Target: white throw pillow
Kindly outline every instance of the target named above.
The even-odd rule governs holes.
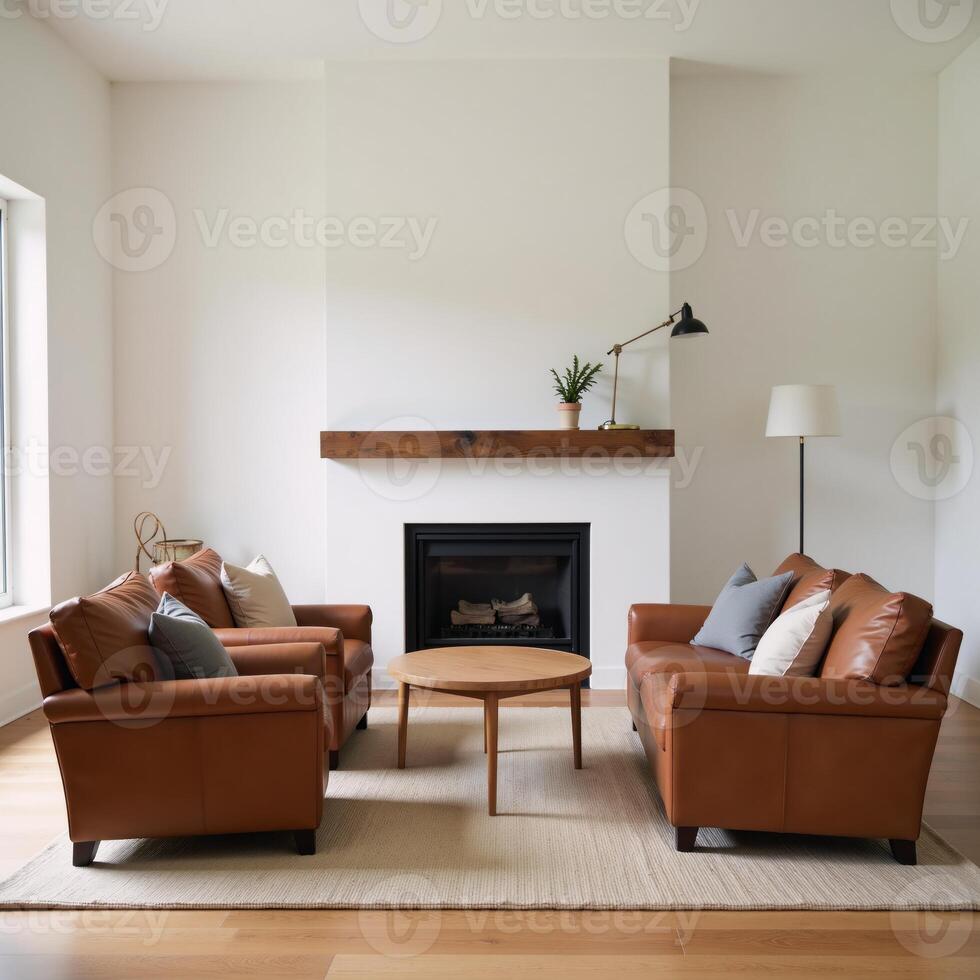
[[[782,613],[770,626],[761,639],[750,664],[749,674],[795,677],[808,677],[814,675],[830,641],[833,625],[833,617],[829,609],[830,591],[827,590],[800,602]]]
[[[270,564],[263,555],[258,555],[245,569],[223,561],[220,575],[223,589],[237,627],[251,628],[274,627],[296,627],[296,620],[288,600]]]

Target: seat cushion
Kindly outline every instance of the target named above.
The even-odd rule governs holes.
[[[358,679],[372,669],[374,658],[371,646],[363,641],[348,639],[344,637],[344,678],[345,694],[353,689]]]
[[[635,687],[640,688],[643,678],[650,674],[666,674],[670,676],[679,673],[701,671],[730,671],[740,673],[748,673],[750,662],[725,652],[708,647],[665,641],[646,641],[630,645],[626,655],[626,668]]]
[[[892,686],[904,683],[920,654],[932,621],[932,606],[927,601],[907,593],[891,593],[867,575],[859,574],[849,578],[831,597],[830,610],[834,618],[834,632],[819,675],[824,678],[866,680],[881,685]]]
[[[230,628],[236,625],[225,596],[220,577],[222,562],[221,556],[211,549],[203,549],[182,562],[169,562],[150,570],[150,579],[159,595],[167,592],[198,615],[212,628]]]
[[[838,569],[826,569],[807,556],[797,553],[789,556],[774,572],[774,577],[789,571],[794,574],[789,591],[783,607],[787,609],[826,590],[833,592],[850,577],[848,573]]]
[[[70,599],[51,609],[50,619],[71,673],[79,687],[87,690],[124,680],[154,681],[162,678],[157,657],[149,643],[148,634],[151,618],[157,607],[158,597],[147,579],[139,573],[129,572],[93,596]]]

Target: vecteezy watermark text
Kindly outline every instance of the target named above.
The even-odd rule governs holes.
[[[956,220],[941,216],[924,216],[907,218],[892,216],[879,221],[866,216],[848,218],[831,207],[821,215],[806,215],[790,220],[780,215],[764,215],[760,208],[749,210],[743,219],[734,208],[725,211],[736,247],[748,248],[754,240],[769,248],[783,248],[791,244],[801,248],[815,248],[821,245],[838,249],[849,247],[861,249],[882,245],[888,248],[935,249],[943,262],[954,258],[959,251],[969,227],[970,219],[964,216]]]
[[[39,20],[73,20],[82,18],[94,21],[111,21],[137,23],[143,32],[157,31],[162,22],[170,0],[0,0],[0,17],[7,19],[17,19],[27,14]]]
[[[615,18],[630,21],[643,21],[670,22],[674,31],[679,33],[688,30],[695,19],[701,0],[465,0],[466,9],[473,19],[482,20],[491,13],[503,21],[524,18],[540,21],[558,19],[574,21],[581,20],[601,21]]]
[[[21,476],[70,478],[81,475],[99,478],[138,479],[142,489],[152,490],[159,486],[171,457],[173,447],[168,445],[157,449],[150,446],[111,446],[95,445],[80,449],[74,446],[64,445],[50,448],[37,440],[31,440],[24,444],[8,447],[4,454],[4,469],[12,478]]]
[[[426,256],[439,221],[436,217],[421,218],[401,215],[359,216],[346,221],[336,216],[315,217],[302,209],[296,209],[289,215],[271,215],[260,219],[247,215],[232,215],[229,208],[221,208],[209,215],[204,209],[195,209],[193,215],[203,243],[209,248],[216,248],[224,241],[236,248],[250,249],[259,246],[277,249],[292,245],[301,248],[337,248],[348,246],[359,249],[404,249],[409,261],[416,261]]]
[[[504,22],[525,19],[537,21],[600,21],[614,19],[635,22],[656,22],[670,24],[674,32],[680,33],[689,30],[695,19],[702,0],[464,0],[463,11],[473,21],[481,22],[493,17]],[[442,16],[443,0],[358,0],[361,20],[370,32],[383,41],[396,44],[416,43],[431,35],[438,25]]]

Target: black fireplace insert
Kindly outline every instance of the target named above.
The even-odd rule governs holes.
[[[589,657],[589,524],[413,524],[405,526],[406,651],[458,645],[516,645],[568,651]]]

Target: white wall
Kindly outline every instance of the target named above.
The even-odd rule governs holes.
[[[17,437],[52,448],[69,447],[80,454],[92,447],[112,448],[112,405],[110,268],[98,254],[93,244],[92,219],[109,194],[109,85],[46,26],[27,17],[0,22],[0,174],[44,199],[43,207],[21,202],[17,205],[36,239],[46,218],[47,256],[47,336],[40,343],[35,336],[22,337],[20,366],[28,363],[43,372],[46,353],[48,410],[33,413],[35,431],[18,430]],[[37,550],[49,546],[45,536],[20,541],[20,550],[33,549],[21,564],[31,575],[19,575],[14,555],[16,600],[31,608],[97,588],[113,577],[113,491],[111,477],[74,474],[50,477],[48,506],[52,555],[49,577],[38,573]],[[36,705],[39,693],[26,640],[26,630],[45,619],[46,611],[12,620],[10,612],[0,615],[0,723]],[[13,378],[15,401],[29,385],[36,394],[39,378]],[[22,317],[12,327],[36,330],[44,328]]]
[[[285,247],[236,245],[228,233],[234,218],[290,217],[296,210],[322,215],[326,149],[321,82],[246,84],[118,84],[113,86],[113,188],[153,188],[171,201],[176,219],[176,248],[161,266],[145,271],[117,273],[114,279],[116,434],[120,444],[147,447],[155,460],[169,449],[171,454],[158,486],[145,465],[139,477],[118,481],[116,563],[130,567],[135,551],[130,528],[135,514],[147,508],[161,515],[170,536],[202,538],[231,561],[241,563],[265,551],[294,601],[323,600],[324,552],[323,466],[317,454],[328,376],[344,369],[335,361],[328,372],[324,349],[324,260],[322,250],[288,241]],[[213,247],[199,225],[213,229],[222,209],[227,209],[227,220]]]
[[[953,260],[939,265],[939,326],[938,415],[958,418],[969,429],[976,450],[980,445],[980,217],[980,130],[977,111],[980,106],[980,45],[978,41],[941,74],[939,81],[939,213],[969,217],[972,226],[961,252]],[[980,552],[980,480],[975,472],[962,493],[936,504],[936,614],[966,631],[955,683],[955,691],[980,706],[980,608],[977,601]]]
[[[807,550],[822,562],[873,575],[887,585],[933,598],[933,507],[901,490],[888,465],[892,443],[907,425],[934,414],[936,252],[930,248],[765,246],[755,234],[749,247],[736,247],[725,211],[735,209],[742,224],[752,209],[792,221],[833,209],[849,219],[928,216],[936,213],[936,81],[928,76],[880,79],[759,77],[732,74],[672,79],[672,182],[701,196],[708,215],[708,246],[699,262],[671,278],[674,306],[688,298],[711,329],[711,337],[695,349],[678,343],[672,351],[672,408],[679,441],[689,452],[704,447],[693,485],[675,491],[672,503],[672,596],[677,601],[712,601],[727,577],[742,560],[766,575],[798,544],[798,447],[794,440],[764,439],[770,387],[782,383],[823,383],[839,385],[844,437],[811,441],[808,453]]]
[[[667,313],[668,276],[643,268],[630,254],[623,236],[623,221],[637,199],[668,185],[668,76],[665,62],[552,62],[331,65],[327,68],[328,210],[343,217],[399,215],[438,219],[430,249],[417,262],[395,249],[338,249],[328,255],[327,428],[555,428],[558,422],[547,368],[564,365],[572,353],[601,360],[610,346],[660,322]],[[597,688],[621,686],[627,608],[632,601],[667,599],[669,485],[665,469],[635,477],[613,473],[591,475],[575,464],[568,474],[537,476],[524,464],[475,474],[461,462],[389,477],[382,464],[357,465],[329,462],[327,466],[327,585],[331,598],[371,602],[376,614],[376,649],[382,665],[404,650],[402,524],[414,522],[592,521],[592,654]],[[669,425],[666,340],[654,338],[625,354],[620,418],[656,427]],[[611,376],[586,400],[582,427],[595,427],[608,416]]]
[[[117,560],[121,567],[133,559],[127,524],[140,508],[154,509],[173,535],[198,535],[234,561],[265,551],[295,599],[370,602],[376,612],[376,649],[382,664],[404,650],[402,524],[411,521],[593,521],[593,654],[619,685],[627,606],[632,599],[666,599],[668,566],[668,472],[593,477],[574,465],[569,476],[472,475],[448,466],[425,499],[402,505],[388,499],[384,477],[318,459],[319,429],[373,427],[403,415],[448,428],[557,427],[548,367],[563,365],[573,352],[596,360],[613,344],[661,320],[667,308],[667,276],[646,270],[629,254],[622,222],[636,199],[667,184],[667,71],[665,63],[554,63],[331,66],[325,83],[113,85],[113,190],[144,186],[163,192],[175,208],[177,236],[173,255],[153,270],[115,274],[116,439],[121,444],[173,450],[161,483],[150,489],[143,478],[117,481]],[[204,244],[195,210],[211,222],[219,208],[257,220],[302,209],[315,219],[436,218],[435,232],[426,255],[413,261],[403,249],[377,247],[235,248],[224,235],[216,248]],[[651,426],[669,425],[666,343],[656,338],[633,351],[624,369],[621,415]],[[587,402],[583,425],[594,427],[608,416],[609,380]]]

